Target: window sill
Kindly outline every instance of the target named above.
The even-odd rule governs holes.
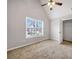
[[[44,37],[43,35],[40,35],[36,36],[26,36],[26,39],[29,38],[31,39],[32,38]]]

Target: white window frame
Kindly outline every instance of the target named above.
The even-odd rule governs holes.
[[[30,38],[39,37],[43,37],[44,33],[43,29],[44,31],[44,22],[42,20],[38,20],[37,18],[37,20],[33,18],[29,17],[26,17],[26,38]],[[42,21],[42,33],[39,35],[28,35],[27,28],[27,19],[30,18],[34,21]]]

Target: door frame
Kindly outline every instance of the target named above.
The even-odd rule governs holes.
[[[63,31],[64,33],[63,28],[63,24],[65,20],[60,19],[60,25],[59,23],[60,27],[59,34],[60,39],[59,37],[60,41],[60,43],[62,43],[64,39],[63,35],[64,35]],[[71,19],[67,19],[67,20],[71,20],[72,18]]]

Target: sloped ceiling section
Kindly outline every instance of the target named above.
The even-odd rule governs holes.
[[[42,6],[48,15],[50,19],[58,18],[67,17],[69,14],[71,18],[72,16],[72,0],[53,0],[57,2],[62,2],[64,4],[61,6],[54,5],[53,8],[53,10],[51,12],[50,10],[48,6],[49,5],[43,6]],[[40,0],[41,5],[48,2],[48,0]]]

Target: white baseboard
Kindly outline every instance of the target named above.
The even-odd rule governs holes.
[[[7,51],[9,51],[19,48],[29,45],[31,44],[25,44],[20,46],[19,46],[7,49]]]
[[[36,43],[46,40],[49,40],[47,39],[43,39],[45,40],[41,40],[34,42],[32,42],[28,44],[26,44],[19,46],[8,49],[6,50],[9,51],[19,48],[30,45]]]

